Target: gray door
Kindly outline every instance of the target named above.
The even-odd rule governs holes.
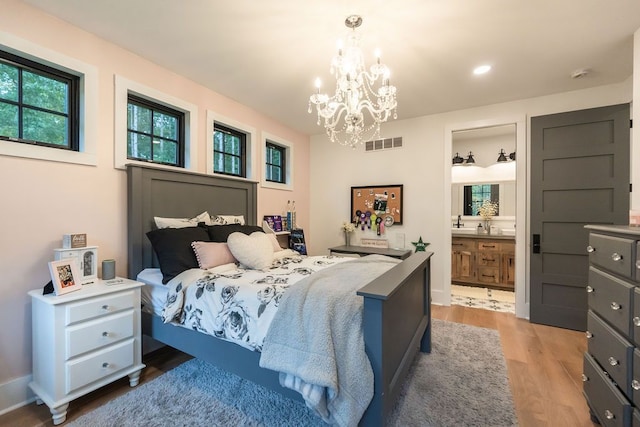
[[[586,250],[589,235],[584,228],[584,224],[628,224],[629,204],[630,112],[628,104],[612,106],[531,118],[531,198],[530,211],[531,227],[530,318],[532,322],[578,330],[586,330],[587,297],[585,287],[587,283],[588,261]]]

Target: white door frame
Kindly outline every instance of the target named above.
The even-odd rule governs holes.
[[[445,214],[443,231],[445,248],[451,249],[451,216],[451,186],[452,146],[452,135],[454,131],[511,124],[516,124],[516,228],[515,232],[516,242],[515,255],[516,259],[515,276],[516,317],[529,319],[529,283],[527,273],[529,266],[528,240],[529,220],[527,209],[529,194],[528,172],[529,154],[526,142],[526,132],[527,120],[526,116],[508,116],[498,118],[449,124],[445,126],[444,145],[444,164],[449,166],[445,168],[444,178]],[[451,305],[451,262],[444,263],[444,272],[443,303],[447,306]]]

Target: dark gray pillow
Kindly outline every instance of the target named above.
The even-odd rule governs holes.
[[[187,227],[185,228],[169,228],[152,230],[146,234],[151,243],[158,260],[163,277],[162,283],[165,284],[183,271],[193,268],[199,268],[198,261],[192,248],[191,243],[195,241],[210,241],[209,235],[205,227]]]
[[[210,241],[214,242],[218,242],[225,243],[229,235],[234,232],[240,232],[249,235],[254,232],[258,231],[262,232],[264,230],[259,226],[246,225],[234,224],[230,224],[226,225],[215,225],[207,226]]]

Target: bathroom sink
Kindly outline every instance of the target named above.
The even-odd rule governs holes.
[[[453,226],[451,230],[452,234],[476,234],[477,232],[476,228],[474,227],[462,227],[458,228]]]
[[[503,228],[502,230],[501,228],[501,232],[503,235],[510,236],[515,236],[515,228]]]

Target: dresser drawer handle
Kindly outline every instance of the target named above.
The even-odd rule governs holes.
[[[109,332],[105,331],[102,333],[103,338],[104,337],[108,337],[109,336]]]
[[[640,327],[640,317],[636,316],[637,317],[633,317],[632,321],[633,321],[634,326],[639,327]]]
[[[587,285],[586,289],[587,293],[592,293],[596,290],[594,288],[588,285]]]
[[[583,372],[582,377],[582,381],[585,382],[589,381],[589,379]]]
[[[110,366],[111,365],[107,362],[104,362],[102,365],[103,368],[109,368]]]
[[[612,302],[610,305],[611,309],[616,311],[621,309],[621,305],[616,302]]]
[[[621,261],[623,258],[623,256],[619,254],[614,252],[611,256],[611,259],[616,262]]]
[[[589,339],[593,337],[593,335],[590,331],[586,331],[585,334],[587,339]]]
[[[609,409],[605,410],[605,418],[608,418],[606,419],[611,420],[615,418],[615,416]]]
[[[609,357],[608,360],[608,361],[611,366],[615,366],[619,365],[619,361],[617,360],[613,357]]]
[[[633,379],[631,384],[633,389],[636,390],[640,390],[640,381]]]
[[[587,251],[588,253],[592,253],[595,252],[595,248],[593,246],[589,245],[588,247],[587,245]]]
[[[107,311],[109,310],[109,305],[105,305],[107,304],[103,305],[102,305],[101,309]]]
[[[640,269],[640,260],[637,260],[635,264],[637,269]]]

